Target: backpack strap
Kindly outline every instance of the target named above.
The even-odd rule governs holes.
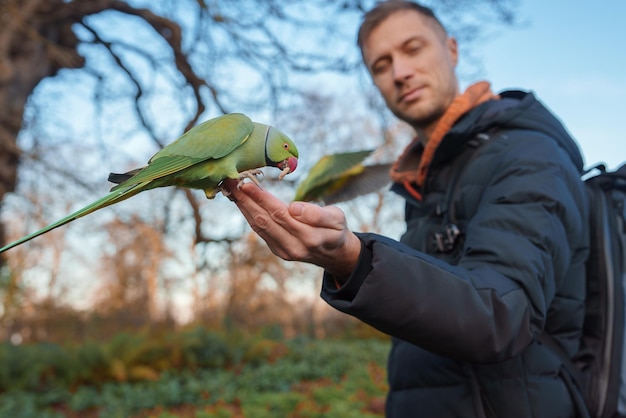
[[[482,145],[494,139],[496,135],[492,133],[480,133],[466,144],[466,148],[455,163],[459,168],[452,177],[444,200],[444,207],[437,209],[444,217],[442,230],[434,234],[435,244],[438,252],[443,253],[449,253],[454,251],[462,240],[464,232],[458,225],[458,220],[456,214],[455,203],[460,192],[461,177],[463,178],[468,166],[477,156]]]
[[[595,415],[603,417],[623,416],[623,401],[624,391],[622,382],[626,380],[623,365],[626,358],[624,354],[624,279],[626,268],[626,164],[614,171],[608,171],[604,165],[598,165],[587,171],[597,169],[600,173],[585,179],[590,203],[590,253],[587,261],[586,306],[585,320],[580,351],[574,359],[575,364],[580,365],[590,375],[585,380],[585,395],[592,411]]]

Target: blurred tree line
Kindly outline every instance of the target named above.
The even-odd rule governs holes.
[[[372,147],[379,149],[373,159],[391,160],[411,134],[385,111],[361,66],[354,40],[360,16],[375,3],[367,0],[0,0],[0,163],[0,242],[4,243],[31,232],[105,193],[109,186],[103,180],[109,172],[142,166],[150,155],[199,122],[227,112],[245,112],[255,120],[276,125],[295,140],[301,152],[300,170],[279,184],[268,170],[263,184],[287,201],[293,197],[294,184],[319,157],[326,153]],[[30,341],[81,338],[159,324],[172,327],[179,319],[252,330],[275,322],[291,333],[325,334],[324,322],[335,328],[350,322],[316,303],[318,270],[308,266],[280,262],[249,230],[231,203],[222,198],[207,203],[202,194],[175,189],[155,191],[52,232],[4,254],[0,262],[0,340]],[[472,55],[470,49],[500,27],[515,24],[517,0],[424,1],[434,7],[463,48],[465,74],[480,73],[479,56]],[[394,198],[383,193],[344,205],[354,228],[399,234],[402,204],[384,204]]]

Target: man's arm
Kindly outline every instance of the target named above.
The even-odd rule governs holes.
[[[324,207],[302,202],[294,202],[287,205],[268,192],[252,183],[246,183],[238,190],[236,181],[227,180],[225,186],[232,195],[228,196],[235,202],[252,228],[267,244],[274,254],[288,261],[302,261],[320,266],[335,277],[340,284],[348,278],[357,264],[361,249],[361,242],[357,236],[348,229],[345,215],[339,208],[332,206]]]

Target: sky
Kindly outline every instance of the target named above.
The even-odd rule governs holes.
[[[522,22],[517,28],[505,28],[498,31],[497,36],[481,45],[474,53],[482,60],[482,76],[492,83],[495,92],[514,87],[533,91],[541,101],[557,115],[580,145],[587,168],[598,162],[604,162],[612,169],[626,161],[626,67],[626,0],[602,0],[594,2],[575,0],[520,0],[519,17]]]

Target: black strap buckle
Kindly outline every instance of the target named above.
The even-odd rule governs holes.
[[[454,224],[449,224],[440,232],[436,232],[434,235],[435,240],[435,244],[438,251],[442,253],[448,253],[454,250],[455,245],[457,241],[461,234],[460,229]]]

